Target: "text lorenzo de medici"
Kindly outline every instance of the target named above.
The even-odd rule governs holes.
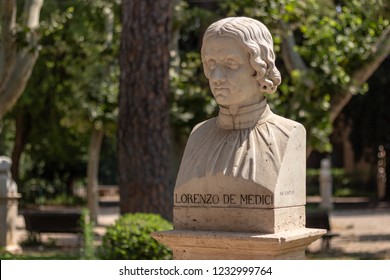
[[[175,194],[174,198],[176,205],[183,204],[208,205],[273,205],[273,195],[249,194],[198,194]]]

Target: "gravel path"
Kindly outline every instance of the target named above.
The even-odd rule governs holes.
[[[331,242],[330,252],[336,252],[341,258],[343,254],[346,256],[361,255],[360,258],[380,259],[390,259],[390,208],[374,208],[376,209],[352,210],[344,210],[332,211],[330,214],[330,221],[332,232],[339,234],[339,236],[334,238]],[[321,252],[321,241],[317,241],[308,247],[310,252]]]

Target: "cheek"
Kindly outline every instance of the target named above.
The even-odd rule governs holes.
[[[253,78],[247,75],[249,74],[241,72],[236,72],[238,73],[231,73],[230,77],[229,75],[229,80],[232,88],[234,91],[239,93],[240,92],[246,91],[248,86],[251,83],[252,79]]]
[[[212,80],[210,79],[208,80],[210,89],[213,94],[214,89],[214,85],[215,86]]]
[[[243,73],[237,72],[232,71],[227,74],[227,78],[230,84],[236,87],[240,87],[242,83],[242,79],[244,78],[242,74]]]

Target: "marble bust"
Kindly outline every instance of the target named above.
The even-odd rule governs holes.
[[[265,25],[254,19],[243,17],[230,17],[215,22],[205,31],[201,52],[204,72],[209,81],[210,89],[219,107],[219,113],[217,117],[205,121],[195,126],[187,143],[176,182],[174,194],[174,225],[176,229],[188,229],[211,230],[277,232],[293,228],[304,227],[306,139],[306,132],[301,124],[277,115],[270,110],[265,95],[274,93],[281,82],[281,76],[275,65],[272,36]]]

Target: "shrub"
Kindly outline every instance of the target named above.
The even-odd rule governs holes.
[[[136,213],[134,214],[126,214],[119,218],[114,225],[108,227],[106,233],[103,238],[99,253],[99,257],[103,259],[113,259],[117,260],[121,259],[136,260],[147,260],[170,259],[172,258],[172,254],[169,249],[155,240],[150,235],[150,233],[157,231],[172,229],[172,225],[167,221],[157,214]]]

